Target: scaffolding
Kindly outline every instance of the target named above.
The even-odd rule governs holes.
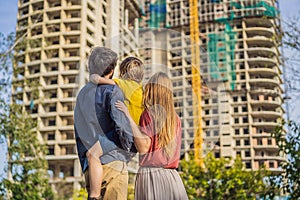
[[[267,3],[265,1],[261,1],[257,2],[258,1],[253,1],[253,4],[244,6],[239,3],[231,1],[230,4],[233,7],[238,10],[243,10],[247,9],[254,10],[258,10],[260,7],[263,11],[262,14],[264,15],[262,16],[275,17],[278,15],[278,11],[275,7],[271,6]],[[231,11],[232,15],[232,18],[236,18],[236,17],[233,10]],[[261,13],[257,13],[256,15],[261,15]],[[239,17],[243,17],[245,16],[241,16]]]

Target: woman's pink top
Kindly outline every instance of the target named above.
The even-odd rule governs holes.
[[[172,169],[178,168],[179,160],[180,156],[181,142],[181,122],[179,117],[177,117],[177,125],[175,141],[176,146],[175,148],[175,152],[170,154],[172,156],[168,156],[166,152],[161,148],[158,147],[158,135],[155,130],[154,123],[152,117],[149,112],[146,110],[142,113],[140,120],[140,131],[150,137],[151,141],[150,147],[148,153],[144,154],[140,154],[139,158],[139,162],[140,166],[149,167],[160,167]]]

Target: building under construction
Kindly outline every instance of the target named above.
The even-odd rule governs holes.
[[[116,0],[18,0],[18,10],[17,37],[26,41],[27,45],[16,50],[16,70],[12,92],[14,101],[23,103],[28,111],[39,123],[39,134],[48,147],[48,160],[51,182],[58,193],[73,192],[72,188],[79,188],[83,179],[76,152],[73,125],[73,112],[76,93],[88,79],[86,62],[91,48],[96,45],[106,45],[119,53],[120,57],[128,55],[140,55],[146,64],[146,78],[158,71],[164,71],[168,73],[173,83],[176,109],[182,119],[183,131],[182,153],[200,150],[200,160],[210,151],[214,153],[215,157],[241,157],[247,169],[256,169],[263,164],[273,171],[277,171],[279,163],[283,158],[278,156],[275,141],[270,134],[283,116],[280,59],[280,25],[277,0],[146,0],[142,1]],[[38,82],[38,95],[32,95],[33,88],[23,85]],[[198,90],[195,80],[200,84]],[[190,5],[196,2],[192,10]],[[190,25],[196,21],[196,26]]]
[[[147,34],[157,38],[163,36],[165,42],[159,48],[156,41],[153,49],[146,42],[142,55],[155,55],[155,49],[165,49],[166,54],[164,62],[169,74],[172,78],[177,110],[182,119],[183,129],[183,138],[182,153],[192,150],[201,151],[199,155],[203,159],[207,152],[213,152],[216,157],[241,157],[247,169],[256,169],[263,165],[273,171],[278,171],[279,162],[284,158],[277,156],[278,149],[271,133],[282,118],[284,113],[282,95],[281,65],[279,48],[281,41],[280,19],[277,0],[204,0],[192,1],[179,0],[173,1],[164,0],[150,1],[145,1],[144,26],[151,30]],[[194,87],[194,67],[201,82],[200,90]],[[192,48],[196,45],[198,49],[198,63],[193,63],[193,56]],[[149,57],[148,66],[155,65],[156,61]],[[201,95],[201,104],[192,97]],[[198,19],[198,29],[190,25]],[[197,9],[195,13],[191,8],[193,2]],[[197,42],[191,37],[198,33]],[[196,109],[200,109],[199,113],[195,115]],[[148,73],[153,73],[151,66]]]

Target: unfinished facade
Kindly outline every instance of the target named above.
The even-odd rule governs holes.
[[[26,109],[39,123],[38,133],[41,139],[47,144],[48,150],[47,160],[49,165],[50,182],[58,193],[63,193],[71,196],[74,187],[78,189],[83,179],[76,151],[73,127],[73,110],[77,91],[83,86],[88,79],[87,64],[87,59],[92,47],[96,45],[104,45],[113,49],[122,57],[126,55],[136,55],[138,42],[137,37],[138,31],[133,28],[138,25],[135,19],[141,15],[137,1],[97,0],[18,0],[17,36],[24,45],[17,45],[15,56],[16,60],[14,82],[12,90],[13,101],[24,105]],[[38,91],[36,95],[32,95],[34,88]]]
[[[280,37],[280,28],[278,6],[278,1],[274,0],[198,0],[198,12],[200,39],[200,66],[202,85],[207,86],[202,88],[202,97],[203,151],[204,156],[209,152],[213,152],[216,157],[241,157],[247,169],[256,169],[263,165],[275,172],[278,170],[279,163],[283,158],[277,155],[278,149],[270,134],[283,117],[282,98],[280,59],[279,45],[281,44]],[[191,58],[191,46],[189,21],[190,15],[189,1],[180,0],[150,1],[145,0],[145,27],[160,31],[164,28],[173,30],[166,33],[167,49],[166,64],[161,70],[167,71],[172,78],[177,110],[182,119],[183,129],[183,138],[182,153],[190,151],[194,148],[194,131],[193,100]],[[146,55],[153,53],[149,45],[144,50]],[[149,73],[153,73],[149,67]]]

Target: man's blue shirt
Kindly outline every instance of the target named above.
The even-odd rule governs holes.
[[[77,97],[76,106],[74,112],[74,124],[77,149],[80,162],[83,172],[88,168],[88,162],[86,156],[87,150],[93,146],[98,140],[100,143],[103,151],[103,155],[100,158],[102,164],[106,164],[118,160],[128,162],[135,154],[136,150],[134,144],[131,126],[129,121],[125,114],[115,107],[115,102],[119,100],[124,102],[124,96],[120,88],[116,85],[96,85],[89,82],[82,88]]]

